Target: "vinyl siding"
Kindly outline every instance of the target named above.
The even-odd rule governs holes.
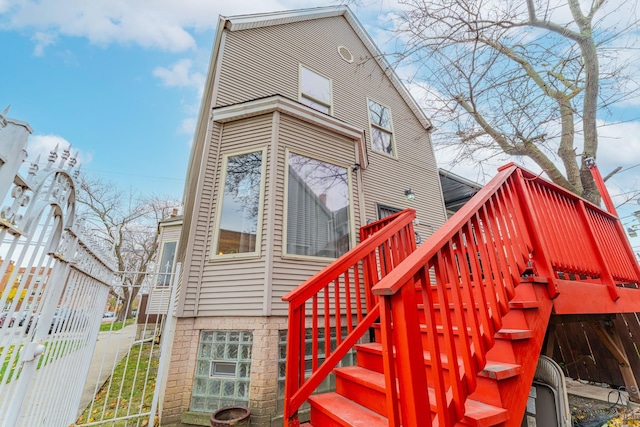
[[[377,203],[400,208],[412,207],[417,210],[420,223],[416,228],[424,239],[446,220],[437,169],[429,135],[367,49],[343,17],[333,17],[270,27],[228,32],[226,37],[218,97],[215,101],[216,105],[228,105],[275,94],[298,100],[298,72],[300,63],[333,80],[333,116],[365,130],[370,164],[368,169],[363,171],[363,185],[366,219],[377,219]],[[371,150],[367,103],[367,97],[391,109],[397,158],[393,158]],[[337,51],[339,45],[347,47],[355,58],[352,64],[342,60]],[[413,203],[405,200],[404,191],[410,187],[417,196]]]
[[[272,114],[266,114],[258,117],[227,123],[222,127],[216,124],[215,129],[221,129],[220,152],[211,149],[205,174],[205,187],[210,191],[196,202],[197,209],[196,234],[193,238],[193,247],[185,276],[187,286],[185,294],[183,316],[238,315],[257,315],[261,313],[264,289],[264,256],[232,259],[210,259],[210,255],[218,204],[222,171],[222,155],[254,150],[260,150],[271,145]],[[264,223],[266,216],[262,214],[261,255],[265,254],[266,230]],[[269,178],[269,150],[263,158],[266,163],[265,177],[263,179],[263,186]],[[270,196],[265,188],[265,207]],[[217,145],[219,140],[212,138],[212,142]]]
[[[214,124],[203,145],[204,151],[200,153],[193,153],[194,159],[203,159],[199,161],[194,161],[197,165],[204,164],[203,170],[193,174],[197,184],[192,187],[191,191],[198,191],[195,195],[189,194],[185,195],[184,217],[181,237],[176,255],[178,260],[183,262],[179,287],[178,303],[176,309],[176,316],[196,316],[197,283],[199,283],[200,271],[204,266],[206,258],[205,249],[207,236],[209,232],[209,225],[207,209],[212,209],[213,197],[216,175],[216,167],[219,150],[218,143],[222,130],[222,125]]]
[[[446,220],[437,168],[428,133],[343,17],[334,17],[263,28],[227,32],[219,64],[220,69],[217,95],[212,104],[216,106],[227,106],[277,94],[298,100],[298,76],[300,63],[331,79],[333,90],[333,116],[365,131],[369,163],[367,170],[353,172],[350,167],[355,161],[354,141],[282,114],[278,133],[275,195],[270,194],[267,180],[264,207],[275,206],[275,212],[263,216],[261,259],[209,261],[209,256],[216,213],[222,154],[246,150],[251,147],[261,148],[270,143],[273,114],[223,124],[214,123],[205,150],[208,155],[200,189],[193,206],[193,215],[185,215],[185,226],[189,231],[189,242],[179,245],[185,260],[184,281],[189,285],[181,297],[182,316],[261,315],[263,308],[265,264],[265,250],[272,250],[273,265],[271,281],[271,315],[286,315],[286,306],[281,301],[282,296],[328,264],[328,260],[283,258],[285,175],[287,171],[285,149],[349,167],[351,188],[352,221],[356,230],[360,227],[360,218],[377,220],[377,203],[398,208],[414,207],[421,223],[415,227],[425,239]],[[371,151],[367,98],[389,107],[391,112],[397,159]],[[337,51],[337,46],[346,46],[355,58],[351,64],[341,59]],[[410,187],[416,195],[415,201],[407,202],[403,192]],[[265,248],[267,229],[272,231],[273,248]],[[362,173],[363,188],[357,188],[356,173]],[[218,151],[218,135],[222,130],[222,144]],[[364,206],[359,206],[359,192],[363,194]],[[266,179],[270,179],[271,166],[267,164]],[[269,150],[264,160],[269,163],[272,154]],[[189,212],[190,206],[185,206],[185,213]]]
[[[159,240],[161,243],[175,241],[177,242],[180,238],[181,228],[182,230],[182,224],[176,224],[178,225],[164,226],[161,229],[161,235],[159,236]]]
[[[283,196],[286,194],[285,183],[285,174],[288,170],[287,165],[286,150],[346,167],[350,175],[349,183],[351,187],[350,200],[352,230],[357,230],[360,226],[360,208],[357,197],[358,191],[355,173],[351,167],[355,161],[355,145],[354,141],[287,116],[282,115],[279,129],[278,174],[276,184],[276,193]],[[334,259],[320,259],[284,257],[286,238],[284,234],[284,222],[285,218],[284,203],[284,197],[278,197],[276,206],[275,219],[274,259],[272,277],[272,315],[285,315],[288,307],[281,300],[282,296],[330,263]],[[355,242],[355,236],[352,236],[352,242]]]

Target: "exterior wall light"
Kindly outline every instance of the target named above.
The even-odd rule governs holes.
[[[637,235],[636,229],[637,231],[640,227],[639,225],[634,225],[627,228],[627,233],[628,233],[630,237],[634,238],[637,237],[638,233]]]
[[[406,189],[404,193],[406,198],[408,201],[412,201],[415,199],[415,195],[411,189],[409,188],[410,189]]]

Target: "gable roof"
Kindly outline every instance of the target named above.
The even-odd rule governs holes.
[[[425,129],[432,129],[432,124],[402,83],[391,66],[371,39],[355,16],[347,6],[331,6],[278,12],[232,16],[228,17],[220,16],[214,40],[213,47],[203,93],[188,167],[183,196],[183,205],[186,213],[194,206],[196,196],[201,190],[203,183],[203,172],[205,168],[206,157],[203,155],[207,133],[211,124],[214,86],[224,31],[237,31],[253,28],[259,28],[311,20],[343,16],[372,55],[390,81]],[[178,259],[182,259],[187,249],[185,245],[188,239],[183,239],[177,253]],[[190,228],[192,218],[185,217],[183,232]]]
[[[273,26],[318,19],[343,16],[363,43],[371,53],[373,58],[391,81],[394,87],[401,95],[404,100],[421,123],[427,130],[433,126],[430,121],[398,77],[393,68],[364,29],[360,22],[347,6],[332,6],[266,13],[242,15],[227,17],[221,16],[217,31],[216,42],[217,44],[224,28],[230,31],[236,31]],[[218,46],[214,45],[214,50]]]
[[[184,197],[185,205],[193,184],[197,179],[203,165],[195,166],[198,161],[197,154],[202,152],[211,113],[212,96],[214,88],[215,74],[218,67],[218,60],[224,31],[238,31],[253,28],[260,28],[297,22],[334,17],[343,16],[363,43],[371,53],[374,59],[380,66],[395,88],[426,130],[432,129],[432,124],[402,83],[395,72],[349,8],[343,5],[303,9],[288,11],[230,16],[231,17],[220,16],[215,37],[197,122],[185,185]]]

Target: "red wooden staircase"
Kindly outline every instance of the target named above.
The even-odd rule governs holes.
[[[284,417],[290,427],[299,425],[298,410],[306,400],[310,406],[310,424],[314,427],[339,426],[520,426],[551,313],[575,314],[640,311],[640,294],[635,295],[640,278],[640,271],[618,218],[513,164],[503,167],[497,176],[417,250],[412,225],[416,213],[410,209],[361,228],[361,244],[283,298],[290,304]],[[329,374],[335,375],[335,393],[311,394]],[[342,359],[355,349],[357,366],[339,366]],[[321,349],[317,344],[320,335],[335,336],[334,344],[328,338]],[[369,330],[374,330],[373,342],[363,342]]]

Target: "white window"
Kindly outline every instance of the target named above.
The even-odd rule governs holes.
[[[373,150],[382,153],[395,157],[395,151],[391,115],[390,110],[386,107],[381,105],[369,99],[368,103],[369,115],[371,127],[371,141]]]
[[[259,251],[262,212],[265,149],[234,155],[225,155],[223,159],[223,173],[216,229],[214,239],[212,256],[256,255]]]
[[[174,262],[177,242],[173,241],[174,242],[164,242],[162,249],[162,254],[160,258],[159,272],[158,277],[158,285],[163,286],[168,286],[171,281],[171,275],[173,272]]]
[[[321,75],[302,65],[300,65],[299,87],[300,91],[300,102],[310,107],[327,114],[331,114],[332,104],[332,87],[331,80]]]
[[[349,250],[351,234],[349,184],[348,168],[289,152],[287,156],[288,160],[287,190],[286,253],[292,255],[337,258]]]

